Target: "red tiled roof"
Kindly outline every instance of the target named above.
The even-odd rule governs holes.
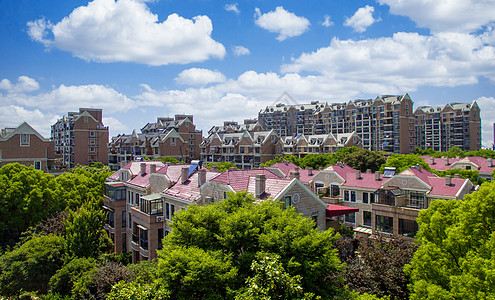
[[[445,185],[446,181],[445,178],[433,177],[428,177],[429,184],[432,188],[428,195],[455,197],[461,188],[468,179],[464,179],[454,178],[450,181],[453,183],[449,186]]]
[[[425,183],[429,185],[429,177],[439,177],[434,174],[423,168],[422,168],[419,170],[413,167],[408,169],[403,171],[404,172],[398,173],[401,175],[411,176],[415,176],[417,177]]]
[[[157,169],[164,166],[164,164],[160,162],[161,163],[159,166],[158,162],[145,162],[146,164],[146,172],[143,174],[140,173],[141,168],[139,163],[138,167],[139,165],[139,171],[135,177],[128,181],[128,183],[137,186],[141,187],[145,187],[149,185],[149,176],[151,175],[150,170],[150,165],[154,164],[157,165]],[[142,162],[137,162],[140,163]]]
[[[193,202],[200,198],[200,189],[198,186],[198,174],[196,171],[185,183],[178,183],[163,192],[168,195],[169,195]],[[212,172],[206,172],[206,180],[209,181],[220,173]]]
[[[376,189],[380,188],[387,178],[383,178],[383,174],[380,174],[380,180],[375,180],[375,174],[371,173],[372,174],[366,173],[361,173],[361,178],[357,180],[356,176],[355,171],[352,173],[348,173],[347,172],[346,177],[343,178],[347,181],[340,186],[345,187],[355,187],[371,189]]]
[[[238,170],[229,170],[222,173],[209,181],[213,183],[228,184],[236,191],[248,190],[249,178],[254,177],[259,174],[264,174],[267,179],[280,179],[276,174],[269,170],[265,168],[260,169]]]
[[[324,169],[324,170],[329,171],[333,171],[335,172],[345,180],[347,178],[347,174],[350,173],[355,174],[356,170],[355,170],[349,166],[344,164],[340,165],[331,165]]]
[[[192,165],[188,164],[179,164],[175,165],[165,165],[164,167],[157,171],[158,174],[162,174],[167,176],[171,182],[177,182],[180,180],[182,167],[183,168],[188,168]]]
[[[326,217],[331,217],[343,215],[351,213],[358,212],[359,210],[358,208],[354,208],[338,205],[328,204],[328,206],[326,210]]]
[[[278,168],[286,177],[289,176],[290,172],[291,171],[296,169],[294,168],[298,168],[298,166],[291,162],[279,162],[270,166],[270,168]]]
[[[435,158],[435,164],[430,164],[430,156],[421,156],[425,162],[429,164],[431,168],[440,171],[451,169],[452,165],[456,162],[471,162],[478,166],[478,171],[481,173],[487,173],[491,174],[495,168],[495,167],[489,167],[487,159],[482,157],[476,157],[454,158],[449,158],[449,165],[445,165],[445,158]]]
[[[292,181],[293,180],[285,179],[266,179],[265,186],[265,191],[266,192],[261,195],[260,199],[265,199],[269,197],[276,198]],[[255,195],[255,177],[251,176],[249,179],[247,191],[252,194]]]
[[[140,175],[141,167],[140,168],[141,163],[145,163],[147,168],[147,173],[149,173],[149,165],[154,164],[158,167],[156,167],[157,170],[164,166],[165,165],[163,162],[159,161],[132,161],[122,167],[121,169],[126,169],[130,171],[132,176]],[[119,175],[119,170],[115,172],[111,175],[110,174],[109,179],[116,180],[118,179]]]
[[[449,165],[445,165],[445,158],[434,158],[435,163],[434,164],[430,164],[430,156],[420,156],[431,168],[436,170],[439,171],[444,171],[450,169],[451,165],[455,162],[459,161],[461,159],[455,158],[449,158]]]

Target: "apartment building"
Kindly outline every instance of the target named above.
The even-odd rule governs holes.
[[[309,184],[316,189],[328,189],[329,196],[322,199],[328,203],[337,204],[359,210],[357,212],[346,214],[342,221],[353,228],[358,235],[367,235],[379,233],[399,234],[405,236],[413,237],[419,228],[416,221],[419,211],[426,208],[436,199],[443,199],[460,200],[467,194],[473,191],[474,185],[467,179],[448,176],[441,178],[424,169],[419,166],[415,166],[398,174],[393,169],[388,169],[382,174],[362,173],[344,165],[338,165],[329,167],[319,172]]]
[[[409,153],[415,150],[415,134],[413,109],[413,103],[408,94],[401,95],[383,95],[374,99],[349,101],[348,103],[335,103],[331,104],[314,101],[307,105],[289,105],[279,104],[267,107],[259,112],[258,119],[265,130],[274,129],[280,136],[296,136],[300,134],[311,135],[331,134],[335,135],[355,132],[362,144],[363,148],[396,153]]]
[[[108,139],[108,126],[104,126],[102,120],[102,110],[91,108],[80,108],[78,112],[70,112],[51,126],[51,139],[54,141],[55,153],[62,155],[62,165],[67,168],[72,168],[79,164],[86,165],[96,162],[100,162],[104,164],[108,164],[108,153],[107,149]]]
[[[422,106],[417,108],[414,113],[415,119],[415,130],[417,138],[417,146],[422,149],[432,148],[433,150],[441,152],[446,152],[452,147],[457,147],[464,151],[473,151],[481,149],[481,127],[480,108],[475,100],[471,103],[452,103],[441,106]]]
[[[202,141],[202,131],[196,130],[196,126],[192,115],[175,115],[175,118],[161,117],[157,118],[157,122],[152,123],[148,123],[142,128],[139,134],[135,129],[130,135],[121,134],[111,138],[108,148],[109,150],[108,155],[109,165],[112,170],[117,170],[122,163],[127,163],[134,160],[137,157],[147,157],[151,159],[155,159],[165,156],[172,157],[184,162],[188,162],[200,158],[200,145]]]
[[[258,168],[261,164],[273,159],[277,156],[282,155],[282,143],[279,137],[274,130],[266,131],[256,131],[260,128],[258,124],[250,124],[247,126],[240,126],[236,128],[228,126],[227,130],[219,130],[216,128],[212,128],[208,137],[204,139],[200,146],[201,150],[201,160],[206,164],[214,162],[232,162],[240,169],[249,169]]]
[[[53,171],[58,168],[58,161],[55,155],[54,142],[44,138],[26,122],[25,122],[15,128],[3,128],[0,132],[0,167],[10,163],[17,163],[28,166],[33,166],[35,169],[47,172]]]
[[[350,147],[354,146],[362,148],[362,144],[358,134],[355,132],[349,132],[351,133],[329,134],[307,135],[286,136],[281,138],[283,145],[283,155],[293,155],[299,157],[303,157],[308,154],[333,153],[344,147]]]

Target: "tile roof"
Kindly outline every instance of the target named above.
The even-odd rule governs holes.
[[[291,171],[293,171],[297,168],[299,168],[299,171],[300,175],[299,180],[305,183],[309,183],[309,182],[313,177],[315,175],[320,171],[318,170],[312,170],[312,175],[309,175],[309,170],[300,168],[295,164],[291,162],[278,162],[269,167],[268,169],[275,168],[279,169],[287,178],[289,176]]]
[[[403,171],[404,172],[399,173],[399,175],[414,176],[418,178],[424,182],[425,183],[429,185],[429,177],[439,177],[434,174],[423,168],[419,169],[413,167],[408,169]]]
[[[178,164],[176,165],[165,165],[164,167],[157,171],[158,174],[162,174],[167,176],[171,182],[178,182],[181,176],[181,172],[182,168],[188,168],[192,165],[188,164]]]
[[[449,158],[449,165],[445,165],[445,158],[435,158],[435,164],[430,164],[431,156],[421,156],[424,160],[432,168],[438,171],[442,171],[450,169],[454,163],[467,163],[471,162],[478,166],[477,170],[481,173],[487,173],[491,174],[495,169],[495,167],[489,167],[487,158],[480,157],[476,157],[454,158]]]
[[[292,182],[292,180],[284,179],[266,179],[265,186],[265,192],[261,195],[260,199],[275,198]],[[247,192],[252,194],[255,195],[255,181],[256,177],[249,177]]]
[[[259,174],[264,174],[267,179],[280,179],[275,173],[265,168],[260,169],[238,170],[229,170],[222,173],[210,180],[210,182],[230,185],[235,191],[240,191],[248,189],[249,181],[250,177],[254,177]]]
[[[355,170],[349,166],[344,164],[340,164],[342,165],[331,165],[324,169],[326,171],[333,171],[335,172],[345,180],[347,178],[347,174],[350,173],[354,174],[355,175],[356,170]]]
[[[141,170],[141,166],[140,168],[141,163],[145,163],[147,166],[147,171],[145,172],[149,173],[149,166],[150,164],[154,164],[158,167],[155,168],[158,170],[164,166],[166,165],[163,162],[159,161],[132,161],[122,167],[121,169],[126,169],[130,171],[132,176],[133,177],[139,174]],[[119,169],[107,178],[114,180],[118,180],[119,174]]]
[[[468,179],[451,178],[451,185],[447,187],[445,178],[435,177],[428,177],[429,184],[432,188],[428,194],[436,196],[442,196],[455,197],[461,188],[465,183]]]
[[[198,174],[196,171],[185,183],[178,183],[168,189],[164,191],[164,194],[172,196],[186,200],[192,202],[194,202],[201,197],[200,190],[198,186]],[[206,171],[206,180],[208,181],[220,174],[215,172],[210,172]]]
[[[352,173],[348,173],[347,172],[346,177],[343,178],[347,181],[340,186],[345,187],[354,187],[370,189],[377,189],[381,187],[384,182],[385,182],[386,178],[383,178],[383,174],[380,174],[380,180],[375,180],[375,174],[371,173],[372,174],[366,173],[361,173],[361,178],[357,180],[356,176],[355,171]]]
[[[143,187],[147,187],[149,184],[149,178],[151,174],[150,171],[150,165],[154,164],[157,165],[157,169],[159,168],[163,168],[164,164],[161,162],[143,162],[146,163],[146,170],[144,174],[140,174],[140,163],[143,163],[141,162],[136,162],[139,169],[138,174],[126,183],[128,183],[136,186]]]
[[[459,158],[449,158],[449,163],[447,166],[445,163],[445,158],[434,158],[435,163],[434,164],[430,164],[430,156],[420,156],[431,168],[436,170],[439,171],[444,171],[450,169],[452,164],[460,160]]]

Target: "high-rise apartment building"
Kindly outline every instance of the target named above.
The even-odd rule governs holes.
[[[273,106],[269,106],[259,112],[258,117],[260,123],[266,130],[275,129],[280,136],[292,136],[302,134],[308,135],[327,134],[331,133],[335,135],[340,134],[355,132],[361,141],[363,148],[398,153],[409,153],[415,150],[415,139],[413,107],[413,102],[407,93],[403,95],[383,95],[373,99],[350,101],[346,103],[335,103],[331,104],[314,101],[307,105],[291,105],[277,104]]]
[[[481,127],[480,108],[475,100],[471,103],[452,103],[441,106],[422,106],[417,108],[414,113],[415,117],[415,127],[417,146],[422,149],[431,148],[436,151],[447,151],[452,147],[457,147],[464,151],[473,151],[481,149]]]
[[[108,153],[107,149],[108,137],[108,126],[104,126],[102,119],[102,109],[86,108],[80,108],[78,112],[70,112],[51,126],[51,138],[55,143],[55,153],[62,155],[62,165],[68,168],[72,168],[79,164],[83,165],[87,165],[94,162],[108,163]]]

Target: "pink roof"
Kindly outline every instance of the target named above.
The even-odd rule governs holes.
[[[178,182],[181,176],[182,168],[188,168],[192,165],[188,164],[179,164],[175,165],[165,165],[164,167],[157,171],[158,174],[162,174],[167,176],[171,182]]]
[[[333,171],[335,172],[345,180],[347,178],[347,174],[351,173],[354,174],[355,174],[356,170],[355,170],[349,166],[344,164],[340,165],[331,165],[324,169],[324,170],[329,171]]]
[[[429,180],[428,178],[431,177],[439,177],[434,174],[423,168],[422,168],[419,170],[413,167],[408,169],[403,171],[404,172],[399,173],[399,175],[414,176],[418,177],[421,180],[425,183],[428,184]]]
[[[236,191],[248,190],[249,180],[250,177],[254,177],[259,174],[264,174],[267,179],[280,179],[276,174],[269,170],[265,168],[260,169],[238,170],[229,170],[222,173],[209,181],[209,182],[229,185]]]
[[[140,174],[141,168],[141,163],[145,163],[147,168],[147,173],[149,173],[149,166],[150,164],[154,164],[158,167],[156,167],[157,170],[164,166],[165,165],[163,162],[159,161],[132,161],[122,167],[121,169],[126,169],[130,171],[131,173],[131,178],[135,176]],[[109,179],[116,180],[118,180],[119,174],[119,170],[115,172],[111,175],[110,174]]]
[[[346,177],[343,178],[347,181],[340,186],[345,187],[355,187],[371,189],[376,189],[380,188],[387,178],[383,178],[383,174],[380,174],[380,180],[375,180],[375,174],[371,173],[372,174],[366,173],[361,173],[361,178],[357,180],[355,171],[352,173],[347,173]]]
[[[178,183],[163,192],[168,195],[169,195],[193,202],[200,198],[200,189],[198,186],[198,172],[195,172],[186,182],[182,183]],[[218,175],[220,173],[212,172],[206,172],[206,180],[208,181]]]
[[[141,174],[140,171],[141,169],[139,164],[139,171],[135,177],[128,181],[128,183],[136,186],[143,187],[147,187],[149,184],[149,178],[151,174],[150,171],[150,165],[155,164],[157,165],[157,169],[164,166],[164,164],[160,162],[162,164],[160,165],[156,164],[159,162],[146,162],[146,170],[144,174]]]
[[[492,174],[495,167],[489,167],[488,165],[488,161],[486,158],[480,157],[467,157],[462,160],[467,160],[474,163],[475,164],[479,167],[478,171],[481,173],[487,173]]]
[[[428,177],[429,184],[432,188],[428,195],[442,196],[446,196],[455,197],[461,188],[468,179],[464,179],[452,178],[452,183],[449,187],[445,184],[446,182],[445,178],[435,177]]]
[[[266,179],[265,185],[265,192],[261,195],[260,199],[265,199],[269,197],[276,198],[292,181],[293,180],[283,179]],[[255,194],[255,177],[249,177],[248,187],[247,189],[248,193]]]
[[[421,156],[430,166],[432,168],[439,171],[449,170],[455,162],[471,162],[478,166],[478,171],[481,173],[486,173],[491,174],[495,169],[495,167],[489,167],[487,159],[482,157],[476,157],[454,158],[449,158],[449,165],[445,165],[445,158],[435,158],[435,164],[430,164],[430,156]]]
[[[300,175],[299,180],[303,182],[308,183],[312,178],[315,175],[320,171],[318,170],[312,170],[312,175],[309,175],[309,170],[300,168],[295,164],[291,162],[278,162],[269,167],[270,168],[277,168],[287,177],[289,176],[291,171],[295,171],[296,168],[299,168],[299,173]]]
[[[343,215],[351,213],[357,212],[360,210],[357,208],[355,208],[338,205],[328,204],[328,206],[326,210],[326,217],[331,217]]]
[[[439,171],[444,171],[450,169],[452,164],[455,162],[461,160],[457,158],[449,158],[449,165],[445,165],[445,158],[434,158],[434,164],[430,164],[430,156],[420,156],[431,168],[436,170]]]

